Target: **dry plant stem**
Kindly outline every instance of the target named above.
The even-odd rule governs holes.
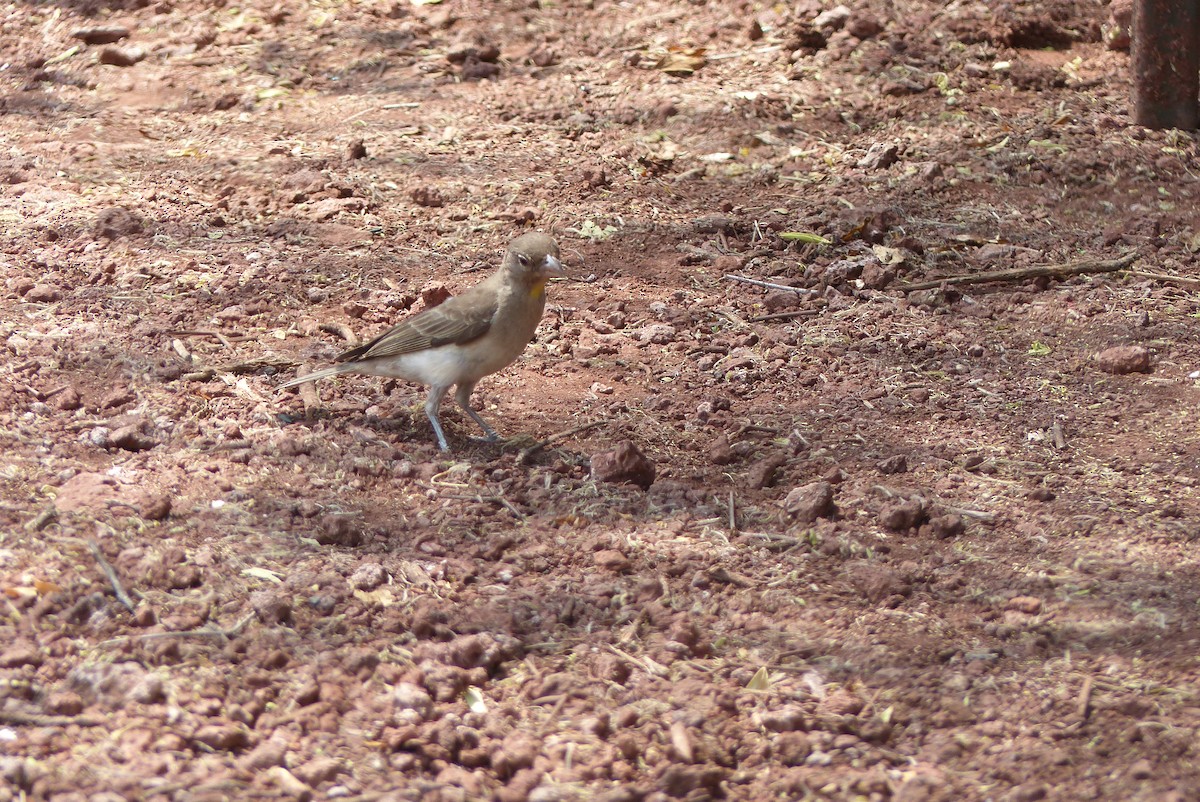
[[[233,339],[242,340],[247,338],[243,335],[235,335],[232,339],[220,332],[213,330],[173,330],[165,333],[171,336],[196,336],[211,337],[219,341],[223,347],[229,348],[233,348]]]
[[[1115,259],[1109,260],[1084,260],[1058,265],[1042,265],[946,277],[939,279],[903,285],[899,288],[907,292],[935,288],[947,285],[972,284],[995,282],[1008,282],[1040,277],[1051,277],[1060,278],[1078,275],[1114,272],[1127,268],[1136,258],[1136,252],[1129,252]]]
[[[579,425],[557,433],[522,450],[519,454],[517,460],[517,465],[525,465],[532,456],[548,446],[562,439],[603,425],[604,421],[598,420]]]
[[[74,725],[82,727],[91,727],[100,726],[106,723],[107,719],[82,715],[72,716],[64,715],[28,714],[10,710],[0,710],[0,723],[18,726],[63,727]]]
[[[45,508],[36,516],[24,525],[26,531],[32,533],[37,532],[43,529],[53,521],[57,516],[57,511],[54,505],[50,504]]]
[[[731,274],[725,274],[724,279],[765,288],[792,292],[800,294],[819,294],[818,290],[794,287]]]
[[[142,641],[157,640],[180,637],[213,637],[228,640],[238,635],[254,617],[254,612],[245,616],[229,629],[220,629],[213,627],[174,632],[147,633],[142,635],[121,637],[100,642],[96,647],[103,648],[135,641]]]
[[[776,320],[791,319],[801,317],[814,317],[820,314],[819,310],[809,310],[796,310],[762,315],[750,318],[748,322],[762,322]]]
[[[462,494],[458,495],[447,495],[442,497],[448,499],[471,501],[479,503],[489,502],[500,505],[510,512],[519,520],[525,521],[526,515],[514,506],[511,502],[499,495],[485,495],[479,494],[473,495]]]
[[[1084,680],[1079,696],[1077,706],[1077,713],[1080,720],[1086,720],[1090,717],[1091,711],[1091,703],[1093,688],[1093,677],[1087,676]]]
[[[1135,277],[1153,280],[1161,282],[1187,284],[1195,286],[1200,286],[1200,278],[1177,276],[1166,274],[1139,271],[1127,270],[1125,274]]]
[[[98,563],[113,589],[116,598],[128,609],[132,612],[136,611],[136,606],[125,590],[115,569],[106,559],[97,543],[93,540],[88,540],[87,544],[94,558]]]
[[[335,322],[333,323],[323,323],[318,326],[319,330],[336,335],[346,341],[349,346],[353,347],[357,345],[358,341],[352,330],[347,325]]]

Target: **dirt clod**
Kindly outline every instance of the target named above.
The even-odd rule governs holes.
[[[655,466],[637,447],[632,441],[626,440],[617,444],[614,449],[593,454],[591,458],[591,473],[599,481],[606,482],[635,484],[645,490],[654,482],[656,473]]]
[[[835,511],[833,486],[829,482],[823,481],[818,481],[791,490],[783,501],[784,510],[799,523],[810,523],[815,521],[819,518],[828,517]]]
[[[1095,358],[1099,368],[1106,372],[1119,375],[1138,372],[1147,374],[1151,369],[1151,358],[1149,350],[1143,346],[1129,345],[1109,348],[1096,354]]]

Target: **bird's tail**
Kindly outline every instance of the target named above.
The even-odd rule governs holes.
[[[348,366],[344,365],[335,366],[323,369],[295,378],[281,385],[279,389],[283,389],[310,382],[347,372]]]

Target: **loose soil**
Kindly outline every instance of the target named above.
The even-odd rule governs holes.
[[[1094,3],[933,4],[855,0],[842,13],[809,0],[772,6],[733,2],[213,2],[12,2],[0,13],[0,261],[0,588],[0,800],[445,800],[1188,800],[1200,798],[1196,537],[1200,536],[1197,138],[1131,126],[1127,53],[1107,49],[1100,29],[1108,10]],[[481,444],[473,422],[449,407],[443,417],[455,451],[437,452],[417,386],[358,376],[326,381],[301,394],[278,386],[441,296],[478,282],[514,236],[532,227],[558,237],[571,277],[554,283],[539,335],[516,364],[481,383],[474,403],[512,441]],[[999,269],[1115,258],[1133,253],[1128,270],[905,290],[905,284]]]

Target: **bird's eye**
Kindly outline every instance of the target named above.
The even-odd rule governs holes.
[[[529,257],[524,254],[517,254],[517,258],[520,264],[524,267],[528,267],[530,262]]]

